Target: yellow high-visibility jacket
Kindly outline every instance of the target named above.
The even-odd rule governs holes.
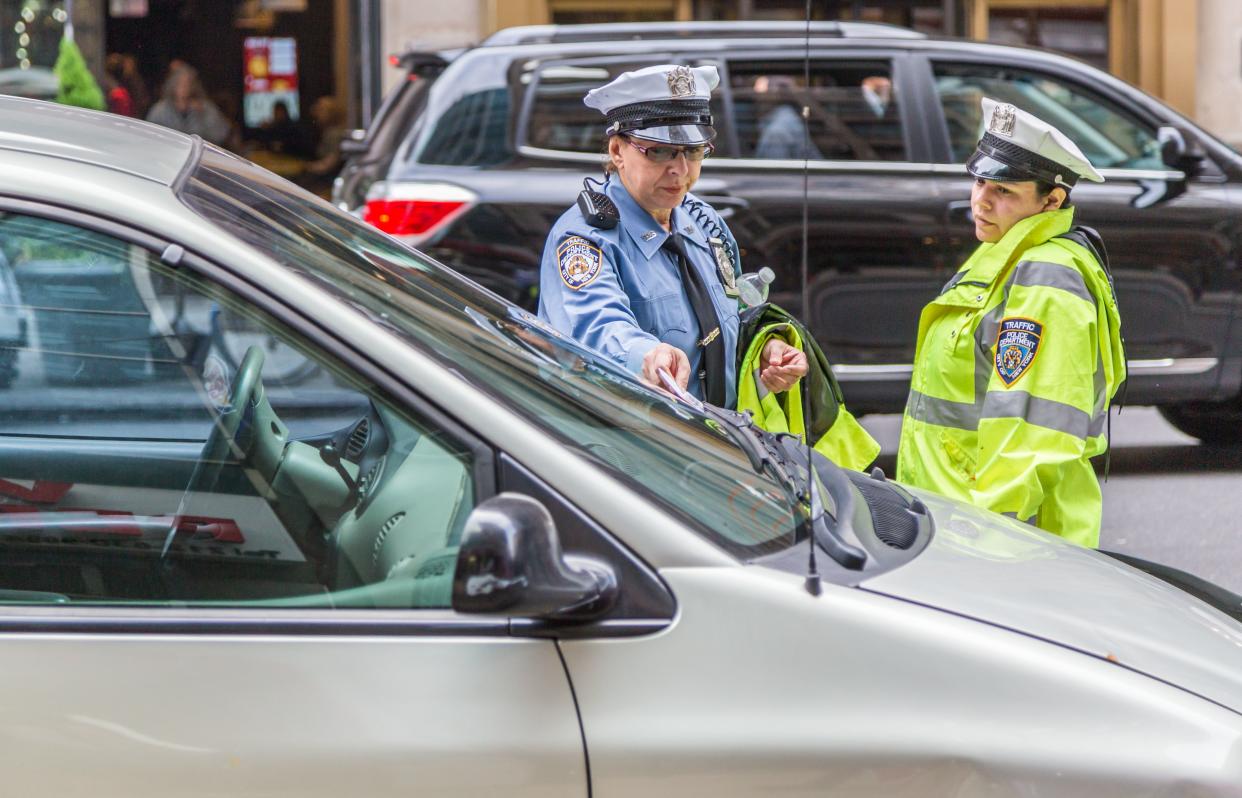
[[[751,411],[754,421],[760,428],[773,433],[789,433],[801,436],[805,434],[802,405],[801,380],[785,392],[774,394],[764,386],[760,377],[762,351],[768,341],[776,337],[805,352],[800,335],[793,324],[773,323],[760,328],[751,339],[738,369],[738,411]],[[842,404],[837,407],[836,418],[824,434],[812,444],[815,449],[839,466],[861,471],[874,461],[881,447]],[[816,368],[818,359],[808,354],[809,368]]]
[[[1086,546],[1098,546],[1102,507],[1100,487],[1089,459],[1107,450],[1106,423],[1110,400],[1127,375],[1117,305],[1107,273],[1089,250],[1060,236],[1072,228],[1073,208],[1039,213],[1016,224],[999,243],[981,245],[921,315],[913,376],[900,437],[897,478],[901,481],[1012,516]]]

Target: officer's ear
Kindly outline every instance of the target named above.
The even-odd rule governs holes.
[[[1060,187],[1055,187],[1044,197],[1043,211],[1048,211],[1060,209],[1064,204],[1068,196],[1066,190]]]
[[[622,145],[621,137],[617,135],[609,136],[608,143],[608,155],[614,171],[618,171],[621,167],[622,157],[621,153]]]

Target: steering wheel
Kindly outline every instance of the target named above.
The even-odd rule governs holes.
[[[242,451],[236,441],[236,436],[240,430],[248,409],[262,397],[261,373],[264,360],[264,352],[259,346],[249,346],[230,384],[227,402],[213,420],[212,428],[203,446],[186,490],[187,494],[200,491],[211,490],[227,462],[231,451],[236,452],[238,461],[244,461],[249,451]]]

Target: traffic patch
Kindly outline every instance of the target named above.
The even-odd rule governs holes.
[[[1012,386],[1029,370],[1039,350],[1043,332],[1043,326],[1040,322],[1026,318],[1015,317],[1002,319],[995,349],[995,371],[1007,388]]]

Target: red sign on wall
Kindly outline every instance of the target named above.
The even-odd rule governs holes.
[[[247,127],[257,127],[271,119],[273,106],[278,102],[284,102],[291,119],[297,120],[299,104],[296,40],[288,37],[247,37],[244,42],[244,120]]]

